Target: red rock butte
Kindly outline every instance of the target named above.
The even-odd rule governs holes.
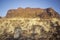
[[[8,10],[6,17],[7,18],[18,17],[22,17],[26,18],[24,17],[29,18],[33,18],[37,17],[44,18],[50,18],[55,17],[59,18],[59,13],[58,13],[52,8],[48,8],[44,9],[40,8],[32,8],[26,7],[28,8],[22,8],[12,9]]]

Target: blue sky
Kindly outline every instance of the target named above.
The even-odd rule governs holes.
[[[60,0],[0,0],[0,16],[5,16],[8,10],[11,9],[15,9],[19,7],[26,8],[26,7],[37,8],[46,8],[51,7],[59,13],[60,13]]]

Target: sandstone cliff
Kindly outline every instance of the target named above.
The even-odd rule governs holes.
[[[6,17],[10,18],[13,17],[23,17],[30,18],[28,17],[32,18],[30,17],[34,18],[36,17],[45,18],[52,18],[52,17],[56,18],[54,17],[59,18],[59,15],[54,9],[50,8],[43,9],[39,8],[30,8],[28,7],[24,9],[25,8],[22,8],[12,9],[8,10]]]
[[[55,40],[59,40],[60,36],[60,23],[59,14],[51,8],[44,9],[38,8],[28,8],[22,9],[24,8],[17,8],[19,9],[14,9],[8,10],[7,15],[3,18],[4,17],[1,18],[0,16],[0,40]],[[57,38],[58,39],[56,39],[56,38]]]

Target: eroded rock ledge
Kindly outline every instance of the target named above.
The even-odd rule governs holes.
[[[28,8],[22,8],[12,9],[8,10],[6,17],[9,18],[16,17],[29,18],[34,18],[38,17],[43,18],[54,18],[52,17],[56,18],[60,18],[60,14],[57,13],[59,12],[57,12],[52,8],[48,8],[44,9],[40,8],[32,8],[26,7]]]

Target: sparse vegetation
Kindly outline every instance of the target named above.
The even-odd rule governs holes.
[[[39,18],[39,20],[36,19],[33,20],[33,18],[32,19],[23,19],[22,20],[20,19],[20,20],[17,19],[18,20],[12,18],[12,20],[11,19],[9,20],[8,19],[4,20],[4,22],[3,22],[3,19],[2,20],[0,20],[2,23],[0,24],[0,31],[2,30],[2,32],[0,32],[1,34],[0,34],[0,40],[56,40],[57,37],[58,37],[58,40],[60,38],[60,24],[59,24],[59,21],[54,21],[53,23],[52,20],[49,19],[49,20],[44,20],[44,19],[43,20],[39,21],[41,19]],[[17,38],[15,38],[16,37],[16,35],[20,35]],[[26,20],[29,20],[29,21],[26,21]],[[50,20],[50,22],[49,21]],[[5,25],[3,26],[3,25]],[[18,29],[16,30],[16,29]],[[48,24],[47,23],[48,23]],[[3,29],[3,30],[2,30]]]

